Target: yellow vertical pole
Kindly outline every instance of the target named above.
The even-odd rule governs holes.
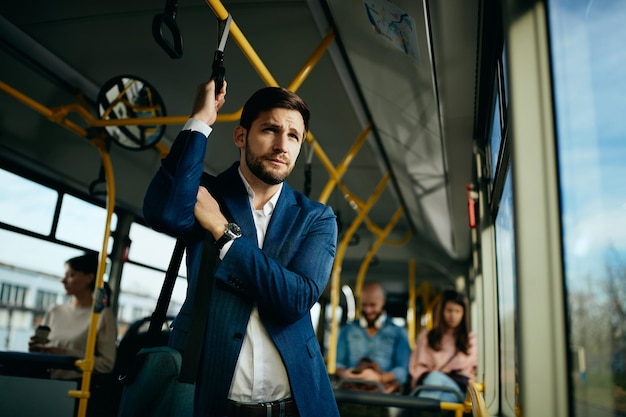
[[[407,312],[407,327],[409,343],[411,350],[415,350],[416,328],[416,300],[415,277],[415,260],[411,259],[409,262],[409,273],[408,282],[409,296]]]
[[[91,141],[99,150],[104,168],[107,187],[107,201],[106,199],[107,213],[104,234],[99,258],[99,262],[96,280],[96,291],[104,289],[104,272],[106,268],[106,263],[108,243],[110,236],[111,223],[115,201],[115,191],[113,173],[111,161],[104,139],[98,138]],[[97,300],[94,295],[91,319],[88,335],[85,358],[76,361],[76,365],[83,371],[82,381],[80,390],[69,390],[69,397],[79,398],[78,417],[85,417],[87,408],[88,400],[90,396],[90,385],[94,364],[94,355],[98,324],[100,313],[96,311],[95,307]]]
[[[352,236],[371,208],[380,196],[390,179],[390,175],[388,172],[379,183],[365,206],[360,209],[358,214],[344,235],[338,247],[331,276],[331,332],[328,350],[328,373],[332,375],[336,370],[336,361],[338,330],[338,323],[336,315],[336,311],[339,303],[341,265],[349,242]]]
[[[358,271],[355,289],[355,296],[357,303],[355,318],[359,318],[361,314],[361,296],[366,274],[370,263],[376,253],[385,240],[388,235],[393,229],[400,217],[404,213],[404,209],[400,206],[396,211],[387,225],[384,230],[377,233],[377,239],[371,246],[363,260]]]

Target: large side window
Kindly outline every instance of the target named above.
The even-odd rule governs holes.
[[[575,416],[626,415],[626,186],[624,180],[626,176],[626,50],[623,45],[626,38],[626,3],[621,1],[587,2],[557,0],[548,2],[553,79],[563,238],[564,270],[569,322],[570,378]]]
[[[100,251],[101,247],[106,213],[103,208],[4,170],[0,169],[0,350],[27,351],[29,339],[42,316],[51,305],[68,301],[62,283],[65,261],[90,250]]]
[[[514,210],[511,183],[511,174],[509,170],[505,183],[495,223],[497,278],[499,314],[501,381],[503,392],[503,408],[513,411],[517,405],[516,388],[518,381],[518,372],[517,339],[518,327],[516,315],[516,304],[515,245]]]

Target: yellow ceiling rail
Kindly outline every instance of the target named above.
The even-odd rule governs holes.
[[[83,99],[80,104],[69,104],[50,109],[9,86],[5,82],[0,82],[0,88],[8,94],[53,121],[67,128],[82,137],[86,137],[87,133],[85,128],[67,118],[70,113],[77,113],[89,127],[135,126],[184,124],[188,119],[189,115],[114,119],[105,119],[93,117]],[[253,66],[267,85],[278,85],[234,21],[233,21],[230,28],[231,34]],[[330,30],[318,46],[289,87],[292,92],[297,90],[325,52],[334,39],[334,31]],[[234,112],[218,114],[216,122],[235,122],[239,120],[242,111],[242,107]],[[224,19],[229,15],[221,2],[208,0],[209,5],[220,19]],[[162,157],[170,151],[166,144],[158,143],[154,146]],[[318,145],[314,149],[319,158],[324,158],[325,154]],[[105,110],[105,114],[113,107],[112,105]]]
[[[233,18],[230,28],[230,34],[237,43],[243,52],[267,86],[277,86],[279,85],[257,54],[239,28],[234,19]],[[229,14],[221,1],[216,0],[206,0],[206,2],[220,20],[226,20]]]
[[[376,241],[370,247],[360,266],[357,276],[355,288],[356,307],[355,318],[359,318],[361,313],[361,298],[362,290],[366,274],[372,259],[380,247],[384,242],[386,237],[393,229],[404,212],[404,208],[399,207],[394,214],[384,230],[384,233],[378,235]]]
[[[87,130],[70,120],[64,119],[60,121],[55,120],[56,112],[27,96],[0,80],[0,89],[12,97],[51,120],[63,126],[82,137],[87,137]]]
[[[126,126],[125,125],[183,124],[189,119],[189,115],[183,116],[169,116],[138,118],[114,119],[106,120],[95,118],[84,105],[78,103],[59,106],[54,108],[49,108],[20,92],[2,81],[0,81],[0,90],[12,97],[56,123],[62,125],[83,138],[87,136],[87,129],[67,118],[70,113],[77,113],[85,122],[90,127]],[[240,109],[234,113],[224,114],[219,114],[217,118],[217,122],[224,122],[235,121],[239,119],[242,110]]]
[[[356,154],[361,148],[372,129],[371,124],[368,124],[353,144],[340,163],[335,167],[329,163],[329,166],[325,165],[330,177],[319,198],[319,201],[323,202],[327,202],[334,188],[339,182],[347,170],[350,164],[353,160]]]
[[[410,229],[403,237],[396,240],[390,240],[385,238],[384,243],[388,245],[399,247],[405,244],[409,241],[413,234],[413,233]],[[379,227],[372,222],[370,218],[365,219],[365,223],[369,231],[378,236],[384,234],[384,230]]]
[[[367,204],[349,190],[343,182],[338,181],[336,185],[342,192],[345,198],[355,210],[359,211],[363,209]],[[385,234],[383,229],[377,226],[366,216],[363,221],[369,231],[378,236],[378,235]],[[405,235],[405,236],[397,240],[385,240],[384,243],[396,246],[400,246],[408,242],[412,235],[412,231],[409,230]]]
[[[314,67],[319,61],[335,38],[334,32],[332,27],[329,32],[315,50],[307,62],[296,76],[292,81],[287,88],[291,91],[296,92],[297,90],[308,76]]]
[[[374,192],[370,197],[366,205],[360,210],[341,240],[338,246],[331,276],[331,289],[330,293],[331,303],[331,331],[328,350],[328,373],[332,375],[336,372],[336,361],[338,329],[338,323],[336,315],[336,311],[339,304],[340,280],[341,268],[347,247],[353,235],[371,208],[380,196],[390,179],[390,175],[388,172],[378,184]]]

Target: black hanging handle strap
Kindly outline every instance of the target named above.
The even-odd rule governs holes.
[[[190,325],[186,348],[183,354],[183,359],[179,379],[180,382],[194,383],[198,368],[205,335],[208,312],[209,302],[214,283],[214,270],[217,264],[218,254],[218,250],[215,246],[213,236],[208,232],[204,232],[205,236],[203,240],[202,256],[197,281],[196,293],[194,297],[194,302],[192,310],[192,319]]]
[[[157,303],[155,310],[152,315],[148,332],[148,336],[149,340],[156,342],[166,319],[168,307],[178,274],[185,248],[185,243],[182,238],[178,238],[174,248]]]
[[[172,59],[178,59],[182,57],[183,53],[183,42],[182,35],[176,23],[177,5],[177,0],[166,0],[165,11],[154,16],[152,26],[152,30],[153,36],[156,41],[167,53]],[[164,27],[169,30],[171,38],[173,42],[170,42],[163,32]]]
[[[214,58],[212,66],[212,73],[210,79],[215,79],[215,94],[217,97],[223,86],[225,78],[224,55],[224,50],[229,34],[232,21],[232,16],[229,14],[226,20],[218,20],[218,45],[214,54]]]

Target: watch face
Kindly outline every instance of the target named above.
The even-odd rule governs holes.
[[[237,224],[233,223],[228,223],[226,231],[226,233],[230,234],[233,238],[240,237],[241,235],[241,231],[240,227]]]

